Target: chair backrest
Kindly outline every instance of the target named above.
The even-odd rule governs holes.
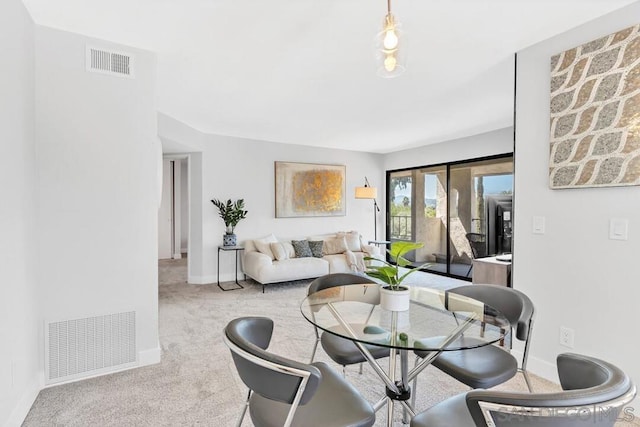
[[[554,393],[515,393],[481,390],[475,390],[466,394],[466,401],[476,426],[509,426],[513,425],[536,426],[613,426],[620,415],[623,407],[633,399],[636,393],[636,388],[628,376],[616,366],[596,358],[565,352],[557,357],[557,366],[563,391]]]
[[[376,282],[367,277],[349,273],[335,273],[321,276],[313,280],[310,284],[308,290],[308,295],[310,295],[321,290],[333,287],[352,284],[371,284]]]
[[[487,256],[487,249],[485,235],[480,233],[466,233],[465,236],[469,243],[472,253],[474,259],[485,257]]]
[[[266,398],[294,405],[307,403],[315,393],[322,378],[320,371],[314,366],[294,361],[271,353],[266,350],[270,342],[273,330],[273,321],[265,317],[242,317],[230,321],[225,328],[225,343],[230,347],[236,368],[242,380],[248,388]]]
[[[529,337],[534,314],[534,306],[530,299],[523,293],[517,290],[503,286],[497,285],[474,284],[457,287],[450,290],[450,292],[466,296],[480,301],[500,311],[509,321],[516,332],[516,336],[519,340],[526,341]]]

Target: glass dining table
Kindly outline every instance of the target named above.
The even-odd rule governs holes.
[[[412,402],[410,382],[443,351],[467,350],[491,344],[503,339],[510,330],[509,322],[501,312],[479,301],[448,291],[413,286],[410,291],[410,306],[408,311],[389,311],[380,305],[380,284],[355,284],[328,288],[307,296],[301,304],[302,315],[311,323],[322,330],[352,341],[358,348],[385,385],[384,396],[373,405],[376,412],[387,405],[387,426],[392,427],[394,404],[399,404],[404,408],[403,421],[408,422],[408,416],[416,416]],[[389,348],[388,368],[386,372],[366,348],[365,343]],[[426,350],[430,353],[410,370],[408,359],[409,352],[415,350]],[[459,340],[463,334],[481,339],[475,340]],[[473,341],[473,347],[464,346]],[[398,370],[397,356],[400,362]]]

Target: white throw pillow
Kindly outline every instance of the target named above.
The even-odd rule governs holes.
[[[337,237],[333,239],[329,239],[324,241],[323,246],[323,254],[326,255],[340,254],[345,252],[348,249],[346,241],[344,236],[340,237]]]
[[[283,245],[287,253],[288,258],[295,258],[295,250],[293,246],[290,242],[283,242]]]
[[[285,246],[285,243],[281,242],[272,242],[274,243],[270,243],[270,248],[276,260],[280,261],[282,260],[289,259],[289,252]]]
[[[362,251],[361,246],[360,234],[356,231],[352,231],[348,232],[338,232],[338,237],[344,236],[346,242],[347,248],[351,251],[358,252]]]
[[[264,254],[268,256],[273,260],[274,259],[274,255],[271,249],[270,244],[272,243],[276,243],[277,241],[276,237],[272,234],[271,234],[263,238],[254,240],[254,244],[259,252]]]

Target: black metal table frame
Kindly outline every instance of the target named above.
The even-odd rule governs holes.
[[[223,291],[229,291],[233,290],[244,289],[244,288],[238,281],[238,260],[239,252],[243,251],[245,247],[235,246],[227,246],[229,247],[222,246],[218,246],[217,257],[217,286]],[[235,283],[237,287],[226,289],[220,285],[220,251],[235,251]],[[244,276],[246,281],[246,274],[245,276]]]

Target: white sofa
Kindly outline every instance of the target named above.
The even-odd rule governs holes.
[[[265,284],[314,278],[331,273],[350,272],[362,272],[366,264],[363,257],[368,256],[383,259],[382,251],[376,246],[363,244],[361,237],[357,232],[339,232],[339,233],[319,235],[299,239],[314,242],[322,241],[322,257],[310,256],[301,257],[296,254],[292,244],[292,240],[279,240],[272,235],[257,239],[244,242],[243,264],[243,270],[245,274],[263,285],[263,293]]]

